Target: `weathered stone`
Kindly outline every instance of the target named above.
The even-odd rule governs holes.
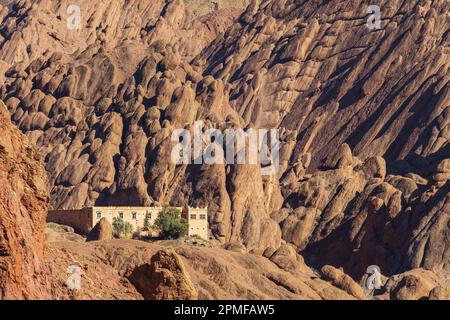
[[[142,294],[145,299],[154,300],[193,300],[197,299],[198,294],[187,273],[183,263],[178,255],[174,252],[169,250],[164,249],[157,252],[151,259],[150,263],[139,267],[135,269],[128,279],[135,285],[138,291]]]
[[[107,218],[101,218],[100,220],[88,234],[87,237],[87,241],[99,241],[110,240],[113,238],[112,231],[112,227],[110,223],[105,219]]]
[[[329,265],[325,265],[327,266],[322,267],[321,271],[325,279],[348,293],[358,299],[365,299],[364,291],[353,279],[342,271]]]
[[[8,110],[0,99],[0,130],[2,134],[0,141],[0,199],[0,299],[47,299],[51,297],[51,284],[49,272],[43,261],[44,247],[44,232],[48,203],[48,194],[46,188],[46,178],[43,163],[37,159],[37,154],[29,144],[27,139],[10,123]]]

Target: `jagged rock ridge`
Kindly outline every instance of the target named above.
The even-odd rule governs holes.
[[[0,99],[0,128],[2,135],[0,142],[0,275],[0,300],[7,299],[41,299],[50,298],[52,293],[52,282],[48,271],[43,260],[44,242],[44,229],[47,210],[48,195],[45,184],[46,177],[44,167],[38,156],[28,142],[26,138],[10,121],[8,111]]]
[[[192,39],[217,17],[217,12],[192,22],[182,1],[163,1],[145,7],[149,15],[138,14],[137,24],[128,26],[123,19],[140,7],[142,1],[134,1],[119,10],[107,0],[98,10],[87,4],[87,12],[95,13],[87,31],[67,41],[60,40],[74,36],[54,21],[54,14],[38,27],[46,30],[29,39],[31,49],[21,42],[11,40],[28,33],[42,13],[36,6],[62,10],[67,3],[62,1],[39,1],[31,10],[27,1],[3,17],[0,46],[0,70],[6,70],[0,92],[16,124],[45,157],[53,208],[75,208],[95,204],[149,204],[153,202],[208,206],[212,234],[222,242],[242,243],[249,251],[272,258],[285,242],[292,244],[313,266],[338,265],[355,278],[360,278],[369,264],[378,264],[387,275],[419,267],[448,274],[449,248],[449,134],[450,130],[448,3],[435,1],[377,1],[382,9],[382,30],[371,30],[366,26],[368,1],[345,2],[329,1],[275,1],[253,1],[235,23],[231,14],[192,45]],[[170,160],[172,130],[179,128],[192,129],[193,121],[201,119],[209,127],[279,127],[281,142],[279,177],[261,177],[259,165],[176,166]],[[31,45],[42,42],[53,44],[44,49]]]

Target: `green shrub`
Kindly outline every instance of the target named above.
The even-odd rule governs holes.
[[[113,229],[113,235],[117,238],[128,237],[132,234],[133,230],[133,226],[128,222],[125,222],[123,219],[116,217],[114,218],[113,219],[113,225],[112,223]]]
[[[210,246],[210,241],[208,240],[203,239],[203,238],[196,234],[190,236],[184,241],[187,243],[192,245],[209,246]]]
[[[141,227],[137,227],[137,228],[133,233],[132,237],[133,239],[137,239],[137,240],[141,239],[142,228]]]
[[[149,232],[151,228],[150,223],[150,214],[148,213],[146,213],[144,220],[142,231],[146,232],[147,236],[149,235]]]
[[[188,230],[188,224],[186,219],[182,218],[179,210],[175,208],[167,206],[164,206],[158,217],[155,222],[155,225],[160,232],[162,237],[165,239],[177,239],[186,235]]]

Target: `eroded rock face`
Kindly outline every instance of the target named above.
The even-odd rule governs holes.
[[[46,177],[43,164],[25,137],[12,124],[9,119],[9,115],[5,106],[0,99],[0,129],[2,133],[0,141],[0,274],[0,299],[47,299],[51,297],[51,286],[47,269],[43,261],[44,239],[44,230],[48,201],[48,194],[46,188]]]
[[[87,236],[87,241],[98,241],[111,240],[113,237],[112,227],[110,223],[105,219],[107,218],[101,218],[100,220],[89,233]]]
[[[448,293],[450,290],[450,283],[448,280],[440,278],[428,270],[420,269],[414,269],[407,272],[391,277],[386,284],[387,290],[391,299],[396,300],[421,300],[448,299]]]
[[[312,160],[309,170],[317,169],[327,157],[336,153],[345,141],[353,152],[364,160],[372,156],[383,156],[391,161],[419,155],[423,158],[435,154],[443,156],[448,140],[446,127],[448,123],[448,54],[443,43],[448,27],[445,16],[450,6],[446,2],[432,3],[420,0],[410,1],[407,6],[400,1],[378,1],[383,19],[380,30],[372,30],[367,27],[367,9],[371,2],[359,1],[350,3],[334,1],[314,5],[310,2],[287,1],[252,2],[246,11],[218,44],[207,48],[194,62],[204,67],[206,73],[224,81],[230,88],[230,103],[243,117],[246,124],[252,123],[257,127],[280,127],[296,131],[296,146],[290,150],[287,158],[294,158],[311,151]],[[427,105],[426,111],[419,106]]]
[[[344,273],[344,272],[329,265],[325,265],[321,270],[322,273],[325,279],[331,282],[335,286],[345,291],[349,294],[353,296],[358,299],[365,299],[365,295],[363,289],[348,275]]]
[[[327,264],[341,267],[356,280],[361,279],[368,265],[377,264],[387,277],[414,268],[449,272],[449,127],[450,116],[448,71],[449,67],[447,1],[377,1],[382,9],[382,28],[375,31],[366,27],[368,1],[344,2],[253,1],[239,18],[233,12],[211,11],[208,15],[190,14],[187,5],[196,8],[197,1],[156,1],[104,2],[100,7],[83,1],[83,13],[90,18],[82,32],[74,33],[61,26],[65,21],[64,7],[68,2],[45,0],[35,6],[24,0],[11,14],[0,14],[2,21],[0,59],[0,97],[4,98],[13,121],[27,136],[45,158],[52,207],[63,209],[94,205],[149,205],[155,201],[175,205],[208,206],[211,232],[220,242],[237,244],[241,251],[260,254],[287,268],[295,268],[302,262],[292,251],[303,256],[307,264],[320,268]],[[176,165],[171,161],[172,131],[184,128],[193,131],[194,122],[202,119],[205,128],[278,128],[280,135],[280,169],[277,176],[261,177],[259,165]],[[26,37],[33,25],[41,31]],[[14,26],[20,19],[30,22]],[[127,16],[137,16],[132,23]]]
[[[188,56],[178,40],[161,31],[163,27],[153,26],[148,33],[149,41],[128,39],[126,34],[121,40],[95,42],[71,55],[50,50],[33,60],[24,70],[18,65],[6,71],[8,85],[2,87],[3,95],[8,96],[7,105],[15,122],[30,138],[45,157],[52,208],[79,208],[95,204],[116,205],[149,205],[155,201],[177,205],[210,206],[209,217],[214,234],[225,241],[240,241],[250,250],[261,254],[268,248],[278,249],[280,242],[280,228],[269,216],[270,211],[279,208],[283,201],[276,178],[268,179],[258,178],[260,167],[243,165],[230,168],[223,166],[175,165],[171,159],[172,146],[171,135],[175,129],[186,128],[192,130],[193,121],[204,120],[206,129],[221,123],[224,129],[229,126],[240,127],[240,117],[228,104],[228,93],[221,80],[202,76],[202,69],[188,63]],[[181,1],[173,1],[161,6],[165,15],[157,20],[156,25],[162,24],[165,28],[186,31],[182,38],[187,44],[190,33],[199,36],[202,24],[187,23],[189,15]],[[206,45],[196,42],[195,51]],[[34,12],[29,12],[26,17],[32,16]]]
[[[159,295],[166,294],[171,297],[181,295],[190,298],[192,293],[190,284],[182,292],[173,287],[174,282],[189,279],[197,293],[199,299],[256,299],[355,299],[351,295],[323,280],[309,268],[301,263],[301,257],[296,257],[295,252],[290,251],[289,256],[294,259],[299,267],[294,270],[287,265],[279,267],[266,258],[258,255],[215,248],[196,247],[177,242],[170,242],[171,249],[163,248],[169,243],[149,243],[133,240],[118,239],[110,241],[99,241],[82,244],[77,242],[63,241],[50,243],[47,256],[47,261],[52,261],[55,277],[60,281],[65,281],[65,266],[75,259],[83,267],[82,290],[75,298],[86,299],[140,299],[148,294],[148,298],[154,298],[155,292],[149,288],[158,288]],[[153,256],[160,276],[156,276],[151,268]],[[156,253],[168,251],[170,255],[157,258]],[[161,276],[166,280],[166,287],[160,285]],[[150,286],[152,279],[159,279]],[[180,275],[181,263],[184,271]],[[99,283],[103,289],[99,292]]]
[[[23,0],[17,2],[12,8],[7,6],[0,6],[1,37],[0,42],[2,49],[0,53],[0,59],[11,65],[26,65],[47,51],[54,52],[63,52],[69,54],[83,51],[98,44],[109,48],[113,48],[125,42],[132,44],[135,50],[140,50],[147,45],[160,39],[178,45],[183,56],[191,58],[198,54],[203,47],[214,39],[217,33],[221,33],[234,19],[242,8],[242,3],[222,5],[223,0],[216,1],[221,4],[219,8],[205,8],[211,2],[207,0],[197,0],[197,7],[202,9],[202,16],[194,15],[188,8],[192,1],[174,0],[157,0],[150,2],[141,0],[125,1],[105,1],[97,4],[87,0],[79,1],[75,4],[67,0],[53,0],[37,1]],[[80,27],[76,25],[76,9],[73,5],[79,6],[80,12]],[[122,67],[127,68],[126,62]]]
[[[449,27],[443,13],[449,10],[448,4],[414,0],[405,6],[400,2],[378,1],[384,20],[380,30],[371,31],[366,27],[368,2],[339,3],[333,1],[315,6],[310,2],[280,1],[261,2],[254,1],[217,46],[208,46],[194,62],[204,68],[205,73],[223,81],[230,90],[230,104],[242,117],[245,123],[264,128],[277,127],[287,132],[281,148],[282,170],[280,183],[284,201],[282,209],[271,215],[279,219],[283,239],[302,249],[307,262],[319,266],[329,263],[342,266],[354,277],[359,278],[369,264],[380,264],[390,274],[416,267],[448,270],[449,253],[448,230],[448,204],[449,190],[446,160],[449,154],[448,53],[441,44]],[[420,178],[420,185],[406,174]],[[399,258],[406,251],[406,259]],[[428,240],[437,245],[426,245]]]
[[[163,249],[155,253],[149,264],[145,264],[135,269],[129,277],[130,281],[135,285],[138,291],[142,294],[145,299],[154,300],[193,300],[197,299],[198,294],[187,273],[183,263],[178,255],[174,251]]]
[[[448,217],[449,186],[448,182],[440,187],[432,183],[418,184],[413,179],[397,175],[388,175],[382,178],[381,172],[386,172],[385,163],[375,170],[373,166],[375,162],[369,159],[364,162],[354,159],[355,164],[348,167],[316,172],[300,181],[294,189],[299,191],[287,194],[293,206],[298,208],[290,212],[286,218],[280,222],[284,238],[299,248],[309,264],[321,266],[330,262],[343,266],[347,273],[356,279],[360,279],[368,265],[379,265],[385,273],[391,275],[407,269],[423,267],[433,271],[448,270],[449,253],[448,248]],[[435,246],[425,246],[427,241],[437,242]]]

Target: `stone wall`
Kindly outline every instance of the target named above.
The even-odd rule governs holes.
[[[149,225],[153,226],[163,207],[115,207],[109,206],[107,207],[94,207],[77,210],[53,210],[48,212],[47,222],[51,222],[71,226],[79,232],[86,234],[96,225],[101,218],[105,218],[109,223],[113,223],[114,218],[121,218],[125,221],[130,223],[135,231],[139,228],[143,228],[146,214],[150,214],[149,221]],[[188,236],[197,235],[204,239],[208,239],[208,230],[207,209],[203,208],[190,208],[187,210],[183,208],[177,208],[188,221]]]
[[[47,222],[51,222],[56,223],[73,227],[76,231],[86,235],[93,227],[93,208],[84,208],[86,209],[74,210],[49,210],[47,217]]]

